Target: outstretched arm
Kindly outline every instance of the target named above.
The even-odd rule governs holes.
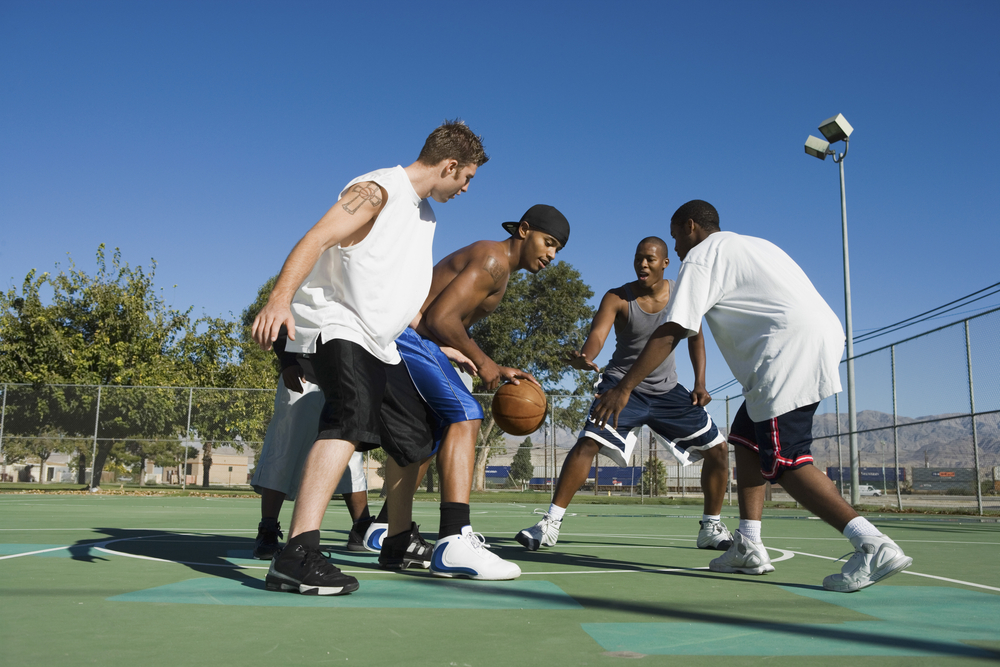
[[[283,324],[287,327],[289,340],[295,340],[294,319],[290,310],[291,301],[296,291],[312,270],[322,253],[339,243],[350,245],[363,240],[383,207],[387,196],[386,191],[375,183],[364,182],[356,184],[347,190],[340,199],[306,234],[295,246],[284,263],[275,286],[270,295],[267,303],[258,314],[252,326],[252,337],[262,349],[270,349]]]
[[[667,358],[673,351],[679,341],[687,336],[687,329],[673,322],[667,322],[656,329],[644,347],[636,361],[618,384],[612,389],[597,397],[592,413],[595,422],[600,426],[610,421],[617,427],[617,416],[626,405],[632,390]]]
[[[580,351],[568,351],[567,356],[567,364],[579,370],[600,371],[600,367],[593,361],[601,351],[624,302],[613,290],[605,294],[592,322],[592,326],[585,343]]]
[[[693,370],[695,376],[694,387],[692,391],[692,404],[704,407],[713,399],[706,389],[705,383],[706,363],[706,357],[703,332],[700,326],[698,333],[688,338],[688,348]]]

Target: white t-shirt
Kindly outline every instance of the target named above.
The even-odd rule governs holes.
[[[681,267],[665,319],[684,327],[690,336],[696,333],[704,315],[716,342],[736,379],[741,383],[749,416],[754,422],[760,422],[819,401],[841,390],[838,368],[845,341],[843,330],[837,317],[816,290],[800,267],[782,250],[766,240],[727,232],[716,232],[690,250]]]
[[[319,335],[323,341],[342,339],[359,344],[384,363],[395,364],[401,361],[394,341],[417,314],[430,289],[433,269],[432,243],[437,221],[429,202],[417,195],[404,169],[397,166],[368,173],[352,180],[341,193],[341,197],[354,183],[370,181],[381,185],[387,191],[387,201],[365,239],[347,248],[337,245],[324,252],[293,298],[291,309],[295,319],[296,339],[287,341],[286,351],[313,354]]]

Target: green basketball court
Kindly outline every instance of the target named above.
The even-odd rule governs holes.
[[[419,570],[391,574],[378,569],[375,556],[343,550],[349,519],[341,504],[330,504],[322,534],[335,563],[361,580],[360,590],[348,596],[323,598],[264,591],[266,563],[250,559],[260,504],[253,499],[223,498],[0,494],[0,654],[9,665],[340,664],[373,665],[610,665],[637,658],[645,664],[740,665],[862,664],[888,665],[996,664],[1000,657],[1000,526],[995,518],[906,515],[867,515],[914,558],[912,569],[854,595],[823,591],[821,578],[837,569],[850,544],[826,525],[796,510],[768,510],[763,536],[777,571],[761,577],[711,573],[706,564],[717,554],[694,547],[699,509],[691,506],[572,505],[556,548],[525,552],[512,536],[538,519],[531,504],[473,504],[473,523],[499,554],[520,564],[523,574],[517,581],[497,582],[439,579]],[[437,504],[417,502],[414,517],[430,540],[436,536]],[[724,508],[724,519],[735,529],[734,508]]]

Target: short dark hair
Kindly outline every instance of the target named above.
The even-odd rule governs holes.
[[[648,236],[640,241],[637,245],[637,249],[645,244],[653,244],[658,246],[662,248],[663,253],[665,257],[668,256],[668,247],[665,241],[659,237],[655,236]]]
[[[457,160],[459,169],[471,164],[481,166],[489,160],[489,156],[484,152],[481,136],[476,135],[460,118],[453,120],[447,120],[429,135],[418,157],[417,161],[425,165],[432,166],[437,164],[444,160],[453,159]]]
[[[714,206],[707,202],[702,200],[691,200],[678,208],[671,218],[671,222],[683,222],[689,219],[693,220],[699,227],[706,231],[711,232],[720,231],[719,220],[719,215]]]

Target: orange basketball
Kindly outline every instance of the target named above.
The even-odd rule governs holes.
[[[520,384],[505,383],[496,392],[492,401],[492,411],[496,424],[506,433],[517,436],[533,433],[544,423],[547,407],[546,395],[539,386],[527,380],[520,380]]]

